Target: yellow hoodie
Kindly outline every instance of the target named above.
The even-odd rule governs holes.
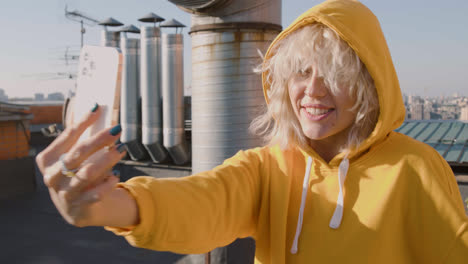
[[[357,53],[374,79],[380,103],[380,115],[375,129],[359,148],[348,155],[349,161],[340,153],[327,164],[311,149],[294,148],[283,150],[276,146],[258,148],[240,152],[213,170],[178,179],[156,179],[148,177],[136,177],[121,185],[135,197],[139,207],[140,223],[131,230],[108,228],[119,235],[123,235],[132,245],[156,250],[183,253],[202,253],[228,244],[237,238],[251,236],[256,239],[256,263],[468,263],[468,221],[454,176],[449,166],[433,148],[393,131],[402,124],[405,114],[398,81],[387,45],[377,19],[363,4],[350,0],[336,0],[325,2],[307,11],[276,37],[266,55],[268,60],[276,43],[298,28],[316,22],[322,23],[335,30]],[[264,92],[269,88],[264,79]]]

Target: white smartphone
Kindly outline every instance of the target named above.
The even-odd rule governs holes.
[[[90,46],[84,46],[81,51],[80,56],[76,92],[72,107],[74,122],[78,121],[94,107],[97,102],[101,112],[100,118],[90,127],[83,133],[79,140],[83,140],[91,136],[104,128],[117,125],[119,118],[121,71],[122,71],[122,57],[119,49],[112,47]]]

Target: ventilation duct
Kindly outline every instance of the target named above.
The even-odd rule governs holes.
[[[119,47],[120,45],[120,32],[114,31],[101,30],[101,46],[110,47]]]
[[[120,31],[108,31],[108,27],[115,27],[122,26],[123,24],[115,19],[111,17],[108,18],[98,23],[98,24],[102,26],[104,26],[104,28],[101,32],[101,46],[110,47],[119,47],[120,43]]]
[[[184,1],[170,0],[181,8],[192,13],[192,22],[190,35],[192,39],[192,171],[195,173],[211,169],[218,165],[241,149],[247,149],[261,145],[261,140],[249,133],[248,128],[252,119],[258,114],[258,107],[264,104],[263,94],[260,75],[254,73],[252,69],[262,62],[257,51],[265,52],[271,42],[281,29],[281,0],[259,1],[242,0],[194,1]]]
[[[230,1],[231,0],[168,0],[171,2],[177,5],[181,8],[189,12],[195,12],[193,11],[202,12],[207,12],[211,9],[212,10],[218,9],[223,5]]]
[[[248,149],[261,145],[262,141],[248,132],[248,128],[252,119],[258,115],[259,106],[265,105],[260,75],[253,73],[253,69],[262,62],[257,50],[265,53],[270,43],[281,30],[281,0],[233,0],[187,1],[169,0],[184,10],[191,13],[192,69],[192,172],[195,173],[212,169],[242,149]],[[226,247],[217,249],[207,256],[207,260],[211,258],[211,263],[252,263],[255,249],[254,242],[248,239],[243,239]],[[191,256],[191,263],[202,263],[198,256]],[[242,255],[235,254],[236,250],[241,250]]]
[[[162,162],[166,160],[169,155],[163,145],[162,118],[161,78],[161,33],[158,27],[149,26],[141,28],[141,64],[140,72],[142,103],[142,142],[154,162]],[[153,22],[151,19],[147,22]]]
[[[127,38],[126,33],[125,34],[120,43],[123,57],[122,67],[121,94],[121,110],[120,121],[122,128],[120,140],[127,145],[128,153],[133,160],[140,160],[146,158],[146,152],[141,143],[140,101],[139,80],[139,39],[131,38]]]
[[[183,34],[170,34],[164,33],[162,36],[162,85],[163,107],[163,136],[164,146],[168,151],[175,164],[182,164],[187,163],[190,159],[187,145],[185,140],[184,119],[184,100],[183,87],[184,83],[183,66]],[[175,28],[184,27],[181,23],[175,20],[171,20],[161,24],[161,27],[171,27]]]

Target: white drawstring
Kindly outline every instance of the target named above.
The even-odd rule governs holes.
[[[312,163],[313,159],[309,156],[307,162],[306,172],[305,173],[303,182],[303,186],[301,202],[300,208],[297,225],[294,241],[292,246],[291,251],[292,254],[296,254],[298,250],[298,242],[299,236],[301,232],[303,220],[303,216],[306,198],[308,190],[310,173]]]
[[[343,215],[344,195],[343,188],[344,190],[344,183],[348,172],[349,166],[349,161],[346,156],[341,162],[339,166],[338,174],[339,182],[339,193],[335,210],[329,225],[330,228],[336,229],[340,226],[342,219]],[[308,157],[306,171],[304,176],[301,202],[296,231],[291,251],[292,254],[296,254],[298,250],[298,242],[302,227],[303,221],[303,217],[305,205],[306,198],[309,186],[309,181],[311,168],[313,159],[310,157]]]
[[[337,229],[340,225],[342,220],[343,214],[343,202],[344,204],[343,193],[344,183],[348,172],[349,166],[349,160],[345,157],[341,162],[339,166],[339,170],[338,174],[339,180],[339,193],[335,210],[329,225],[330,228]]]

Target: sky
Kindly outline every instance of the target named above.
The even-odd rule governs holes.
[[[65,6],[71,11],[76,10],[98,20],[113,17],[125,24],[142,25],[137,19],[151,11],[167,19],[174,18],[188,26],[183,32],[185,49],[184,53],[185,85],[190,85],[190,37],[188,33],[190,25],[190,15],[166,0],[44,0],[40,1],[28,0],[0,0],[0,89],[4,90],[9,97],[33,97],[34,93],[46,93],[60,92],[67,94],[74,86],[74,81],[66,79],[67,73],[75,73],[78,66],[76,61],[64,59],[66,51],[68,55],[78,55],[80,46],[80,23],[67,19],[64,14]],[[378,17],[388,44],[400,82],[401,90],[406,94],[428,96],[449,96],[455,93],[468,97],[468,1],[464,0],[394,0],[390,1],[376,0],[362,0]],[[290,24],[296,17],[321,1],[313,0],[282,0],[282,24],[283,28]],[[101,26],[85,25],[84,43],[88,45],[99,45]]]

